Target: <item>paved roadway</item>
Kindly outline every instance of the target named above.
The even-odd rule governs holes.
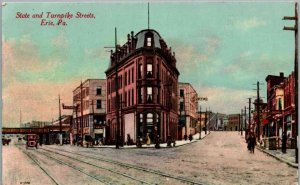
[[[236,132],[213,132],[204,139],[200,141],[179,147],[158,149],[151,148],[143,149],[119,149],[119,150],[108,148],[84,148],[72,146],[47,146],[43,145],[40,149],[24,150],[24,145],[12,145],[3,147],[3,184],[67,184],[140,184],[144,183],[155,184],[189,184],[189,182],[196,182],[206,184],[249,184],[292,185],[297,183],[297,169],[291,167],[257,150],[252,154],[247,151],[246,144],[240,135]],[[36,162],[27,156],[30,155]]]

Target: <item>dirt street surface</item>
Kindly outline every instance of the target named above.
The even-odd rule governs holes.
[[[185,145],[180,147],[156,149],[152,148],[143,149],[120,149],[118,150],[110,148],[83,148],[69,145],[59,146],[54,145],[48,146],[44,145],[38,149],[25,150],[25,146],[3,146],[3,184],[9,185],[12,184],[78,184],[155,184],[191,184],[194,182],[201,184],[239,184],[290,185],[297,184],[297,169],[291,167],[257,150],[252,154],[248,152],[243,138],[236,132],[213,132],[202,140],[194,143]],[[28,154],[33,157],[38,163],[33,162],[27,155]]]

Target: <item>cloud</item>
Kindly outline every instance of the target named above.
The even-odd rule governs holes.
[[[200,103],[201,108],[202,106],[202,110],[206,108],[210,108],[213,112],[216,112],[228,114],[239,113],[241,108],[242,108],[247,105],[247,98],[249,98],[255,96],[255,92],[247,89],[239,89],[224,87],[216,87],[200,86],[202,87],[197,86],[196,89],[197,91],[199,96],[208,97],[208,102],[202,101]]]
[[[3,87],[9,85],[15,81],[22,80],[17,77],[23,74],[34,74],[54,70],[62,64],[64,56],[63,52],[64,50],[56,46],[53,52],[52,52],[47,56],[41,56],[40,52],[40,46],[31,39],[30,35],[25,35],[18,40],[15,39],[3,40],[2,45],[3,43]],[[54,42],[54,44],[58,44],[58,41]]]
[[[213,61],[215,55],[220,47],[221,41],[221,40],[218,36],[212,35],[206,36],[208,37],[195,38],[195,40],[200,41],[195,44],[188,44],[181,40],[170,40],[170,45],[172,45],[173,49],[176,53],[177,64],[177,68],[182,72],[188,72],[192,69],[201,69],[201,64]]]
[[[52,118],[57,119],[58,115],[58,95],[60,94],[61,98],[61,102],[72,106],[72,93],[75,88],[80,85],[80,78],[73,78],[75,79],[70,79],[68,83],[46,82],[24,83],[17,81],[7,87],[3,91],[3,126],[19,126],[19,111],[22,110],[22,122],[28,122],[34,120],[47,121],[51,121]],[[66,110],[62,110],[62,114],[70,114],[73,112]]]
[[[239,20],[234,23],[235,27],[236,28],[243,31],[246,31],[250,29],[256,28],[261,26],[265,26],[266,24],[266,22],[258,19],[259,18],[253,17],[251,18],[246,19],[242,20]]]

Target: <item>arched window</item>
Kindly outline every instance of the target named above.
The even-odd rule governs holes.
[[[147,126],[150,126],[148,127],[153,126],[153,114],[151,113],[147,113],[147,117],[146,122],[147,120]]]

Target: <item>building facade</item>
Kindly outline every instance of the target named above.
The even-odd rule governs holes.
[[[111,53],[110,64],[106,72],[107,86],[107,115],[106,119],[110,129],[109,138],[111,143],[115,143],[118,136],[123,144],[128,136],[135,142],[138,137],[145,139],[148,134],[152,142],[158,137],[165,142],[168,136],[177,140],[178,120],[178,99],[177,94],[179,73],[176,67],[176,61],[175,54],[171,50],[157,31],[149,29],[140,31],[135,36],[133,32],[127,35],[127,42],[122,46],[117,45],[116,51]]]
[[[178,139],[183,139],[185,135],[189,136],[190,134],[194,135],[197,131],[197,119],[198,115],[197,114],[198,102],[197,97],[198,99],[198,95],[196,91],[192,86],[190,83],[185,83],[179,82],[181,83],[178,83],[179,105],[178,103],[179,109],[178,114],[179,114],[178,135]]]
[[[81,84],[73,91],[73,106],[78,108],[74,109],[73,117],[72,134],[71,138],[75,139],[79,137],[83,137],[85,135],[89,135],[96,139],[106,138],[106,127],[106,79],[88,79]]]
[[[264,125],[264,135],[268,137],[273,136],[279,136],[280,132],[281,129],[282,131],[283,125],[283,119],[284,95],[284,91],[282,87],[284,81],[286,77],[284,77],[284,73],[280,73],[280,75],[279,76],[273,75],[269,75],[266,77],[267,87],[267,120],[268,120]]]
[[[284,104],[283,108],[284,108],[283,114],[284,124],[284,132],[285,130],[288,137],[289,138],[296,138],[296,133],[297,125],[295,122],[295,79],[294,72],[293,72],[285,79],[283,84],[282,87],[284,90]]]
[[[229,131],[237,131],[239,130],[240,118],[240,114],[229,114],[227,117],[228,122],[227,125],[226,130]]]

